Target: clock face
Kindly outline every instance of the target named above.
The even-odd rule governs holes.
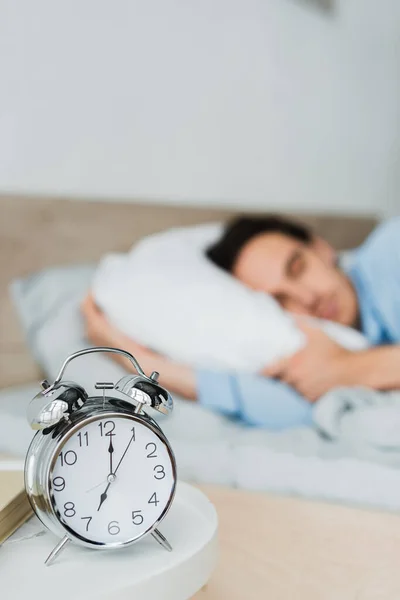
[[[175,483],[175,469],[172,457],[164,440],[154,431],[138,419],[113,414],[92,419],[84,424],[70,436],[59,450],[49,480],[50,495],[54,511],[60,522],[82,540],[94,544],[111,545],[128,543],[142,536],[164,515],[172,499]]]

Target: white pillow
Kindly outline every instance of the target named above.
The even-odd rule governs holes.
[[[289,314],[284,312],[273,298],[263,293],[248,289],[229,274],[215,266],[204,255],[205,249],[220,237],[223,229],[222,224],[215,223],[201,226],[173,229],[148,237],[135,246],[126,254],[109,254],[99,263],[92,285],[92,291],[97,302],[113,324],[137,341],[178,361],[198,367],[252,371],[256,372],[277,359],[295,352],[304,344],[304,337]],[[330,322],[319,323],[338,342],[351,349],[366,348],[366,341],[358,332]]]

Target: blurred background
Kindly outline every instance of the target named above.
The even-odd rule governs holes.
[[[176,0],[54,1],[3,0],[0,4],[0,192],[113,200],[157,202],[230,207],[392,215],[398,211],[400,182],[398,165],[399,141],[400,70],[398,65],[400,6],[396,0],[321,0],[205,0],[200,2]]]

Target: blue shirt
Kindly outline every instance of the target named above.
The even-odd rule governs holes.
[[[400,344],[400,218],[395,218],[380,225],[354,253],[348,272],[357,292],[361,321],[361,329],[372,345]]]
[[[358,299],[361,322],[361,329],[372,345],[393,344],[400,343],[400,217],[382,224],[370,235],[364,244],[354,251],[348,269],[348,274],[354,285]],[[199,370],[197,374],[197,384],[198,400],[203,406],[241,420],[251,425],[261,426],[275,430],[304,425],[312,425],[312,405],[292,388],[283,382],[252,374]]]

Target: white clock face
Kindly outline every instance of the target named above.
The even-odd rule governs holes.
[[[90,543],[111,545],[127,543],[140,537],[157,522],[169,506],[175,483],[175,475],[172,460],[166,444],[158,435],[140,421],[114,414],[110,416],[103,416],[84,425],[71,436],[62,447],[50,476],[49,486],[54,509],[60,521],[82,539]]]

